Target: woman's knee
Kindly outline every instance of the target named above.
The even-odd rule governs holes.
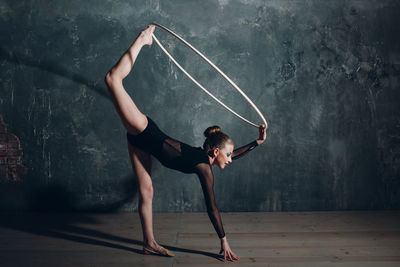
[[[140,187],[140,197],[145,201],[151,201],[153,198],[154,194],[154,190],[152,184],[148,184],[148,185]]]

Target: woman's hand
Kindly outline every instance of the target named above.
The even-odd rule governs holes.
[[[221,254],[223,251],[224,255],[224,260],[225,262],[228,257],[228,260],[233,262],[234,261],[240,260],[240,258],[235,254],[231,250],[227,240],[225,236],[224,238],[221,239],[221,249],[219,253]]]
[[[261,144],[266,140],[266,127],[263,123],[261,126],[260,124],[259,131],[259,138],[256,140],[259,146]]]
[[[149,25],[146,29],[142,30],[138,38],[139,38],[143,46],[144,45],[151,45],[153,40],[152,35],[153,31],[154,33],[155,26],[153,25]]]

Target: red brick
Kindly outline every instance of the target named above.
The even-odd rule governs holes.
[[[8,165],[16,165],[17,163],[17,158],[8,158],[7,161]]]
[[[21,178],[27,174],[28,170],[28,168],[22,165],[17,165],[17,174],[19,178],[20,181],[21,179]]]
[[[7,148],[15,148],[19,149],[20,147],[20,143],[18,142],[8,142],[7,144]]]
[[[19,138],[11,132],[8,132],[7,126],[4,122],[2,116],[0,116],[0,179],[6,181],[21,181],[26,174],[29,169],[21,164],[21,158],[23,154]]]
[[[7,134],[5,133],[1,133],[0,131],[0,142],[8,140],[7,139]]]
[[[9,132],[7,134],[8,142],[19,142],[18,138],[13,134]]]
[[[8,172],[8,176],[10,180],[12,177],[13,181],[15,176],[16,176],[17,170],[15,166],[9,166],[7,172]]]
[[[7,131],[7,126],[3,124],[0,124],[0,133],[6,133]]]
[[[22,154],[23,154],[21,150],[8,150],[7,152],[7,156],[10,157],[17,156],[15,157],[22,156]]]
[[[0,178],[6,180],[8,179],[7,167],[5,166],[0,166]]]

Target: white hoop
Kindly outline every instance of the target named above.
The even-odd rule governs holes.
[[[170,34],[176,38],[202,58],[204,60],[229,82],[248,102],[253,108],[257,113],[265,124],[266,128],[268,127],[267,121],[257,107],[241,89],[223,72],[206,57],[200,52],[181,37],[169,29],[163,26],[156,23],[152,23],[149,25],[153,25],[161,29]],[[205,92],[211,97],[215,100],[221,105],[236,116],[254,127],[259,128],[258,125],[246,119],[230,108],[212,94],[206,89],[185,70],[168,52],[156,37],[153,32],[152,35],[157,44],[176,66],[197,85]]]

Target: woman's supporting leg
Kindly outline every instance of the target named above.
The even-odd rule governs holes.
[[[141,221],[143,234],[143,238],[144,246],[150,247],[155,249],[159,248],[155,240],[153,232],[152,209],[153,189],[151,177],[151,165],[152,167],[151,157],[149,154],[139,149],[132,146],[128,143],[128,148],[133,170],[138,180],[139,190],[139,213]]]

